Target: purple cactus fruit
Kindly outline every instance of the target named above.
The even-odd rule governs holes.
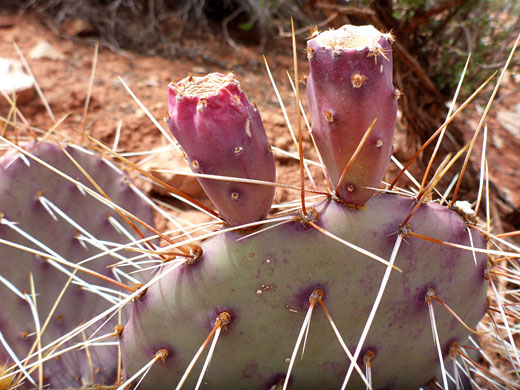
[[[396,118],[397,108],[396,98],[400,95],[394,88],[392,82],[392,68],[391,35],[381,33],[372,26],[358,26],[346,25],[338,29],[325,31],[308,41],[307,54],[310,66],[310,73],[307,79],[307,97],[312,124],[312,130],[318,148],[337,196],[348,204],[362,206],[372,195],[374,191],[366,187],[377,188],[386,170],[392,151],[392,140]],[[375,119],[374,127],[349,170],[338,187],[339,182],[345,168],[366,132]]]
[[[124,366],[130,375],[142,368],[161,347],[172,352],[165,361],[156,363],[140,385],[143,390],[175,387],[198,349],[211,330],[219,313],[230,312],[231,322],[219,338],[210,366],[204,377],[208,389],[271,389],[285,377],[293,348],[308,308],[310,295],[319,288],[323,291],[325,304],[349,349],[353,354],[377,295],[386,266],[355,251],[295,218],[292,222],[276,226],[248,237],[234,232],[222,234],[202,243],[203,255],[193,265],[183,266],[169,273],[134,304],[132,316],[121,337]],[[363,356],[371,356],[373,389],[416,389],[427,384],[438,372],[439,360],[433,339],[426,295],[431,289],[471,326],[475,326],[485,313],[488,282],[485,277],[486,255],[463,250],[433,243],[410,235],[401,244],[394,264],[403,272],[392,271],[386,289],[358,361],[363,370]],[[386,260],[390,258],[401,222],[414,206],[414,200],[386,194],[372,198],[364,209],[350,208],[339,202],[325,201],[315,207],[318,215],[315,223],[335,236],[370,251]],[[340,345],[322,309],[315,305],[303,359],[297,356],[288,389],[340,389],[350,362]],[[410,221],[410,231],[429,237],[462,245],[486,248],[486,241],[475,231],[468,232],[465,220],[456,212],[435,203],[421,205]],[[452,342],[465,343],[469,332],[440,304],[434,303],[436,325],[445,359]],[[201,358],[183,388],[194,388],[203,363]],[[355,371],[347,387],[355,390],[367,388]]]
[[[259,113],[255,105],[250,103],[233,74],[223,75],[216,72],[203,77],[188,77],[175,84],[169,84],[169,128],[186,153],[189,164],[193,172],[205,174],[272,182],[276,181],[275,163]],[[274,186],[205,178],[198,178],[203,188],[226,222],[231,225],[240,225],[262,220],[270,210],[274,195]]]

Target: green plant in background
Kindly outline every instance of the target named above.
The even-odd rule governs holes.
[[[450,96],[454,92],[468,54],[471,53],[474,66],[466,75],[463,90],[467,94],[473,92],[484,80],[490,69],[500,69],[506,56],[507,44],[511,39],[511,31],[517,31],[520,26],[520,5],[515,1],[472,0],[468,1],[406,1],[395,3],[393,10],[393,17],[398,23],[395,27],[391,27],[399,36],[410,52],[417,53],[416,57],[439,90],[445,95]],[[510,70],[514,72],[518,69],[518,63],[513,62]]]

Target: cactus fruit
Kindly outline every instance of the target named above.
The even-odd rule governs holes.
[[[348,25],[335,30],[324,31],[308,41],[307,49],[310,71],[306,81],[309,110],[312,123],[312,132],[336,195],[346,203],[361,206],[373,195],[374,189],[378,187],[388,165],[392,151],[392,139],[396,120],[398,91],[394,89],[392,82],[392,55],[391,48],[392,38],[390,34],[383,34],[371,26],[356,26]],[[356,158],[355,163],[342,179],[343,173],[360,142],[374,120],[374,126]]]
[[[0,284],[0,332],[19,359],[26,358],[37,338],[35,319],[27,301],[32,299],[30,273],[33,279],[39,325],[43,326],[56,300],[74,270],[59,260],[77,263],[108,250],[103,245],[108,242],[125,244],[137,238],[135,233],[117,231],[125,224],[117,212],[89,195],[86,190],[53,172],[43,165],[11,148],[0,161],[0,240],[0,270],[4,282]],[[74,281],[67,288],[41,338],[41,345],[46,346],[114,304],[119,298],[119,292],[102,290],[111,286],[95,277],[77,271]],[[79,349],[43,362],[44,385],[54,388],[80,386],[90,383],[109,384],[117,382],[117,346],[94,346],[87,350]],[[64,149],[74,158],[116,204],[153,225],[152,209],[129,187],[129,178],[117,168],[94,153],[75,147],[69,146]],[[92,187],[82,173],[56,144],[44,143],[24,145],[31,154],[83,184]],[[108,266],[119,260],[125,252],[117,252],[112,256],[105,254],[81,265],[113,279],[117,277]],[[103,326],[98,335],[112,331],[118,320],[117,316]],[[0,347],[0,363],[14,363],[6,349]],[[58,351],[84,340],[80,336],[59,345]],[[9,242],[34,249],[38,255],[13,246]],[[13,294],[6,283],[17,289],[19,294]],[[96,289],[109,298],[104,299],[95,293]],[[82,335],[88,337],[91,333],[90,328]],[[33,388],[29,380],[25,379],[26,385]]]
[[[275,163],[259,113],[255,105],[250,103],[233,74],[223,75],[215,72],[204,77],[188,77],[177,83],[169,84],[169,115],[168,122],[170,130],[186,152],[189,164],[193,172],[219,176],[275,182]],[[231,225],[240,225],[262,220],[270,210],[274,195],[274,186],[218,180],[199,177],[201,185],[226,222]]]

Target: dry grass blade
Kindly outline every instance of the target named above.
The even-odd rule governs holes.
[[[43,135],[43,137],[38,138],[37,144],[43,143],[48,138],[58,129],[61,124],[65,122],[65,120],[69,118],[70,116],[70,112],[62,117],[52,125],[48,131]]]
[[[18,387],[15,383],[15,381],[14,374],[10,374],[8,371],[7,365],[3,366],[5,365],[0,364],[0,389],[4,390],[4,389],[8,390],[14,388]]]
[[[85,126],[87,118],[87,115],[91,97],[95,74],[97,63],[99,47],[99,43],[96,42],[93,56],[91,73],[86,97],[81,124],[81,129],[85,131]]]
[[[13,44],[20,58],[25,69],[30,75],[33,79],[35,84],[35,88],[49,116],[53,122],[57,122],[56,121],[55,117],[38,83],[36,78],[33,73],[22,52],[17,43],[13,41]]]
[[[16,95],[11,99],[7,93],[2,89],[0,89],[1,95],[5,98],[9,105],[10,109],[8,114],[8,118],[14,117],[16,121],[16,117],[20,118],[24,124],[23,128],[28,130],[32,137],[36,137],[26,118],[25,117],[17,106],[16,103]],[[8,123],[8,122],[4,120],[4,125],[0,132],[0,135],[4,136]],[[12,92],[15,94],[15,91]]]

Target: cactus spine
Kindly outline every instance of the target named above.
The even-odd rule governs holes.
[[[119,290],[93,276],[81,272],[75,273],[72,265],[77,264],[110,278],[119,278],[109,266],[123,258],[124,252],[107,255],[101,242],[126,243],[138,238],[134,232],[118,230],[125,224],[117,212],[89,195],[86,189],[93,187],[67,155],[71,155],[120,208],[130,210],[149,224],[153,224],[151,209],[130,187],[128,177],[112,165],[92,152],[69,146],[62,151],[55,143],[25,144],[26,149],[36,158],[53,167],[59,167],[59,171],[77,182],[73,183],[34,160],[13,149],[4,155],[0,163],[1,172],[0,179],[0,240],[0,265],[3,281],[0,285],[2,297],[0,304],[0,331],[20,360],[39,348],[60,339],[75,328],[113,305],[119,298]],[[103,346],[86,350],[78,349],[64,356],[57,354],[43,363],[44,385],[54,388],[80,386],[91,382],[111,384],[117,382],[117,347]],[[112,332],[119,320],[115,317],[105,324],[98,322],[100,335]],[[13,362],[13,358],[4,348],[0,348],[0,363]],[[72,340],[64,340],[59,350],[83,341],[81,335]],[[67,284],[63,296],[53,311],[53,306]],[[39,330],[51,313],[47,328]],[[139,281],[145,274],[124,282]],[[89,328],[82,336],[89,337],[92,332]],[[43,357],[54,352],[52,348],[41,355]],[[20,245],[34,251],[23,250],[13,245]],[[123,310],[122,319],[126,318],[127,312]],[[32,386],[26,377],[25,385]],[[34,303],[31,290],[34,285]]]

